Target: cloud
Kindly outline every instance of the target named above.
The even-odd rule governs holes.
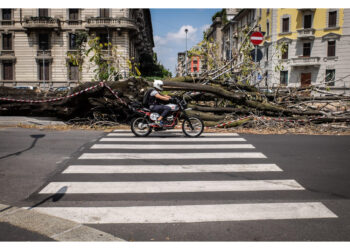
[[[184,25],[176,32],[169,32],[165,37],[155,36],[154,35],[154,40],[156,47],[159,46],[176,43],[177,44],[184,44],[186,38],[186,34],[185,29],[188,29],[187,36],[188,41],[195,41],[197,38],[197,33],[198,29],[190,25]]]
[[[182,41],[186,39],[186,34],[185,30],[187,29],[188,30],[187,35],[187,39],[190,40],[195,40],[196,38],[196,33],[198,29],[190,25],[184,25],[175,33],[168,33],[167,36],[167,40],[177,42],[184,42]]]
[[[157,54],[158,60],[168,69],[175,75],[175,69],[177,62],[177,53],[185,51],[185,46],[186,34],[185,29],[188,29],[187,35],[188,49],[189,49],[201,40],[202,36],[203,27],[199,28],[194,27],[190,25],[184,25],[174,32],[169,32],[165,34],[167,35],[161,36],[154,36],[155,47],[154,50]],[[210,27],[208,25],[204,27]]]
[[[165,41],[167,40],[159,36],[154,36],[154,42],[156,47],[162,45],[166,44],[167,41]]]
[[[200,29],[201,32],[203,32],[207,30],[210,26],[210,24],[205,24],[207,25],[203,25]]]

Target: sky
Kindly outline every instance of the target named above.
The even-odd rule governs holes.
[[[155,42],[154,52],[157,52],[158,61],[166,67],[175,77],[176,73],[177,53],[186,51],[186,36],[185,29],[188,28],[187,39],[187,48],[188,50],[202,40],[204,31],[212,24],[212,17],[216,12],[222,9],[208,9],[210,8],[202,9],[151,9],[151,13],[153,30],[154,44]]]

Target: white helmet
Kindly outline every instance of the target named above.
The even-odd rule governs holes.
[[[162,85],[163,87],[163,81],[159,80],[154,80],[153,87],[159,90],[163,90]]]

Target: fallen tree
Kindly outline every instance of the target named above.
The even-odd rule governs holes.
[[[287,122],[300,125],[308,123],[318,124],[340,122],[348,124],[350,120],[350,115],[348,111],[349,103],[349,97],[327,98],[325,95],[322,99],[304,96],[299,103],[304,104],[308,102],[313,103],[318,101],[343,102],[341,106],[331,112],[326,110],[325,105],[317,107],[306,105],[295,105],[298,101],[293,95],[288,103],[285,97],[282,102],[274,102],[262,94],[256,95],[250,95],[257,92],[254,88],[250,91],[230,87],[230,91],[222,86],[194,83],[171,81],[164,81],[164,89],[170,91],[171,95],[183,95],[187,100],[191,109],[191,114],[202,118],[207,126],[228,127],[251,124],[253,117],[269,117],[281,122]],[[67,121],[79,123],[83,122],[105,124],[119,124],[128,123],[132,116],[128,104],[136,102],[142,102],[143,95],[150,83],[141,78],[131,78],[123,81],[113,82],[89,82],[63,92],[51,91],[47,92],[0,87],[0,115],[54,116]],[[279,100],[290,93],[281,92],[275,99]],[[247,118],[241,120],[242,116]]]

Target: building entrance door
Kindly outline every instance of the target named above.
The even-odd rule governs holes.
[[[307,87],[311,85],[311,73],[301,73],[301,87]]]

